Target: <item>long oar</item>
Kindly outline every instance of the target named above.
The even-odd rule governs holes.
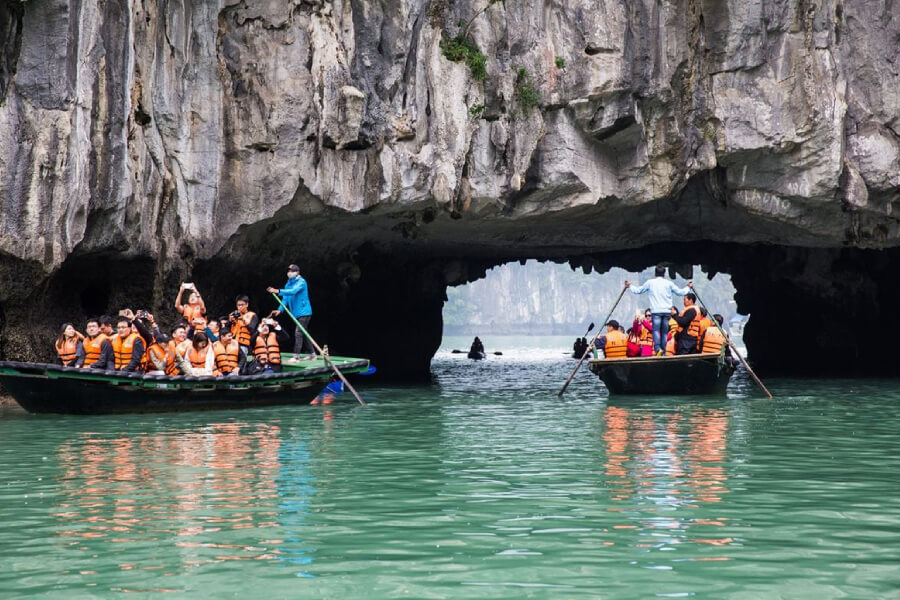
[[[366,406],[366,404],[346,378],[324,352],[308,332],[300,323],[287,307],[282,300],[276,293],[271,293],[283,310],[287,313],[304,336],[309,340],[316,350],[323,358],[326,364],[331,367],[335,373],[352,393],[362,406]]]
[[[596,325],[592,322],[591,322],[588,328],[583,336],[580,337],[586,337],[586,336],[595,326]]]
[[[558,397],[562,397],[570,383],[586,358],[594,347],[600,332],[596,335],[586,349],[583,355],[558,393]],[[622,298],[627,288],[628,287],[623,287],[623,288],[606,318],[601,323],[601,331],[604,324],[608,322],[618,304]],[[590,327],[593,328],[593,322]]]
[[[702,300],[694,287],[693,292],[700,304],[707,312],[710,317],[710,319],[722,335],[732,350],[757,384],[762,389],[769,399],[773,398],[773,396],[763,383],[757,376],[749,365],[741,355],[733,343],[730,338],[712,315],[708,308]]]

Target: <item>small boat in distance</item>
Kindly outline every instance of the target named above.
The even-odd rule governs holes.
[[[484,352],[474,351],[470,350],[467,355],[469,359],[477,360],[481,360],[485,358],[486,356]]]
[[[614,359],[593,359],[589,361],[589,367],[604,383],[611,394],[628,395],[721,395],[725,393],[729,380],[735,369],[734,361],[719,354],[690,354],[673,356],[618,358]]]
[[[216,377],[172,376],[78,368],[48,364],[0,361],[0,382],[12,397],[28,412],[67,414],[106,414],[166,412],[244,408],[288,404],[308,403],[318,392],[321,385],[330,382],[333,371],[322,359],[295,361],[292,353],[282,353],[283,372],[243,376]],[[365,359],[332,356],[328,358],[345,375],[367,372],[370,362]]]

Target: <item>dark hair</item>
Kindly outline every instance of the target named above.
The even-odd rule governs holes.
[[[185,325],[183,323],[179,322],[171,329],[170,334],[174,335],[175,332],[179,329],[186,329]]]
[[[159,334],[154,337],[154,341],[157,343],[164,345],[168,343],[169,341],[169,337],[165,334],[161,332]]]
[[[692,301],[692,303],[695,303],[696,301],[696,295],[693,293],[692,292],[688,292],[684,297]]]
[[[98,327],[100,324],[99,318],[93,317],[86,320],[86,326],[91,324],[92,323],[97,323]]]
[[[119,324],[123,322],[130,326],[132,325],[132,321],[126,317],[122,316],[122,317],[117,318],[115,322],[117,328]]]
[[[198,348],[199,344],[203,342],[209,344],[209,340],[207,336],[204,332],[196,332],[193,337],[193,341],[192,344],[195,349]]]
[[[103,315],[99,317],[98,321],[100,325],[112,325],[112,319],[109,315]]]
[[[228,320],[228,316],[219,316],[216,320],[220,322],[224,322],[223,321],[227,322]]]
[[[617,330],[620,328],[620,324],[615,320],[611,320],[605,324],[608,326],[610,326]]]
[[[230,328],[226,327],[224,327],[220,329],[219,336],[220,339],[226,335],[233,336],[233,333]]]
[[[249,304],[249,298],[247,295],[241,294],[235,298],[235,302],[245,302]]]
[[[59,335],[56,342],[57,346],[61,345],[65,338],[64,334],[66,329],[70,326],[74,327],[73,323],[67,322],[62,324]]]
[[[660,277],[664,277],[666,273],[666,267],[660,264],[655,267],[655,276]]]
[[[708,313],[706,309],[704,307],[700,307],[700,312],[701,316],[706,317],[707,317]]]
[[[722,325],[724,321],[724,319],[722,315],[720,314],[714,314],[714,319],[719,323],[717,324]]]

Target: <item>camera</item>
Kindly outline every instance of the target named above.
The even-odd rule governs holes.
[[[239,311],[235,310],[236,311],[232,311],[229,315],[229,318],[235,319],[236,320],[240,318],[240,316],[241,316]]]
[[[149,312],[145,310],[138,310],[136,313],[135,318],[141,319],[145,319],[149,317]]]

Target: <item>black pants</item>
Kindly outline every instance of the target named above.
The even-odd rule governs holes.
[[[295,327],[294,354],[313,354],[315,351],[310,341],[303,334],[299,327]],[[307,316],[298,317],[298,320],[303,327],[308,333],[309,329],[309,323],[311,319],[311,315],[305,315]]]
[[[676,336],[675,345],[675,355],[684,355],[696,353],[698,352],[697,345],[697,338],[682,333],[682,334]]]

